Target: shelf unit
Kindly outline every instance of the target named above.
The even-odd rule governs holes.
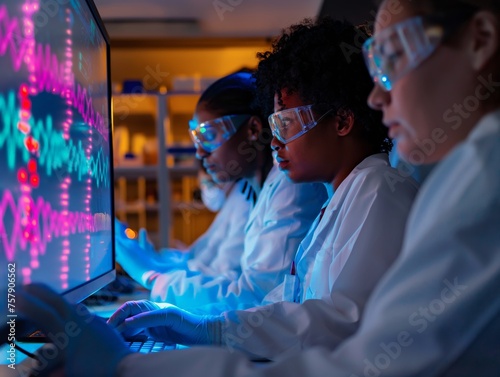
[[[209,226],[214,216],[201,203],[193,201],[193,192],[198,186],[197,180],[198,166],[192,158],[182,161],[175,161],[176,157],[167,151],[192,145],[187,130],[187,121],[192,115],[200,93],[194,92],[170,92],[165,94],[119,94],[114,97],[114,118],[115,130],[119,128],[122,133],[115,139],[119,143],[115,147],[115,164],[116,216],[122,220],[126,220],[130,217],[137,217],[136,225],[147,229],[157,247],[169,247],[174,230],[174,224],[177,231],[177,237],[185,244],[191,243]],[[151,148],[151,141],[155,140],[156,146],[149,157],[143,152],[143,158],[136,161],[123,159],[124,152],[141,149],[131,143],[135,140],[143,143]],[[198,220],[197,224],[193,225],[194,218]],[[129,132],[125,138],[125,130]]]

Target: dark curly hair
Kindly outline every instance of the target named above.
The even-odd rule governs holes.
[[[367,38],[366,33],[347,22],[337,21],[330,18],[324,18],[315,22],[308,19],[283,31],[282,36],[273,43],[271,51],[257,54],[260,61],[255,75],[258,92],[258,99],[266,112],[272,113],[270,106],[273,102],[273,98],[277,93],[281,105],[281,90],[285,89],[292,93],[297,93],[305,104],[314,104],[318,112],[333,109],[333,113],[339,116],[353,115],[355,120],[355,132],[378,151],[388,153],[392,148],[392,143],[388,137],[387,129],[381,121],[381,113],[370,109],[367,104],[367,99],[373,87],[373,82],[366,68],[361,49],[362,44]]]

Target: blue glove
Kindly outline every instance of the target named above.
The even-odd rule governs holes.
[[[140,230],[138,240],[128,238],[125,234],[126,227],[115,218],[115,234],[116,260],[133,279],[148,289],[152,288],[152,280],[151,278],[163,270],[159,254],[155,251],[154,247],[147,239],[147,232],[143,229]]]
[[[120,244],[123,249],[119,251],[126,253],[133,253],[142,257],[146,256],[157,261],[160,259],[156,251],[154,246],[148,239],[147,235],[147,231],[143,228],[139,229],[138,239],[132,239],[127,236],[126,233],[127,226],[115,218],[115,233],[116,239]]]
[[[188,265],[187,263],[190,258],[190,253],[187,251],[182,251],[174,249],[169,248],[159,249],[159,254],[161,263],[168,271],[180,269],[188,269]]]
[[[145,300],[138,301],[130,301],[121,306],[108,320],[108,324],[112,327],[114,327],[125,335],[134,335],[146,329],[146,333],[155,339],[169,343],[174,343],[188,345],[197,345],[220,344],[220,333],[222,320],[222,316],[207,316],[195,315],[170,304],[156,303]]]
[[[147,233],[145,229],[141,228],[137,240],[128,238],[125,233],[126,226],[115,218],[115,232],[116,260],[129,275],[136,281],[146,288],[151,289],[155,278],[161,273],[167,272],[177,268],[183,269],[187,269],[187,253],[183,253],[179,251],[171,251],[167,249],[162,250],[161,254],[155,250],[154,246],[147,238]]]
[[[36,323],[52,342],[50,346],[53,350],[38,353],[39,363],[31,366],[33,370],[31,375],[42,375],[52,370],[63,368],[65,376],[83,376],[106,377],[114,375],[121,360],[130,353],[119,334],[111,328],[101,319],[91,314],[83,305],[73,306],[68,303],[49,287],[41,284],[32,284],[20,289],[16,292],[16,309],[19,317],[32,323]],[[43,357],[50,354],[50,358]]]

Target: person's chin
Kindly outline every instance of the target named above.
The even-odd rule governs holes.
[[[304,181],[300,174],[292,169],[288,168],[290,169],[287,169],[281,170],[286,176],[288,180],[292,182],[293,183],[300,183],[304,182]]]
[[[427,162],[428,156],[417,145],[411,142],[409,143],[405,141],[398,140],[397,147],[397,151],[402,160],[410,164],[415,166],[429,163]]]
[[[223,184],[229,182],[231,179],[230,175],[227,172],[223,171],[214,171],[211,175],[215,183],[219,184]]]
[[[411,158],[413,152],[416,151],[416,146],[410,146],[406,144],[406,143],[399,140],[397,140],[397,152],[400,158],[407,162],[411,162],[409,161]]]

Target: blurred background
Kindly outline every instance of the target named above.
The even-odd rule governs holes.
[[[244,66],[255,66],[255,53],[267,48],[270,42],[282,29],[307,17],[314,18],[329,15],[358,24],[373,18],[375,7],[370,0],[353,0],[349,1],[331,0],[139,0],[94,0],[112,40],[112,74],[117,83],[133,76],[141,77],[147,74],[146,68],[159,66],[170,75],[160,82],[169,88],[177,75],[221,76]]]

